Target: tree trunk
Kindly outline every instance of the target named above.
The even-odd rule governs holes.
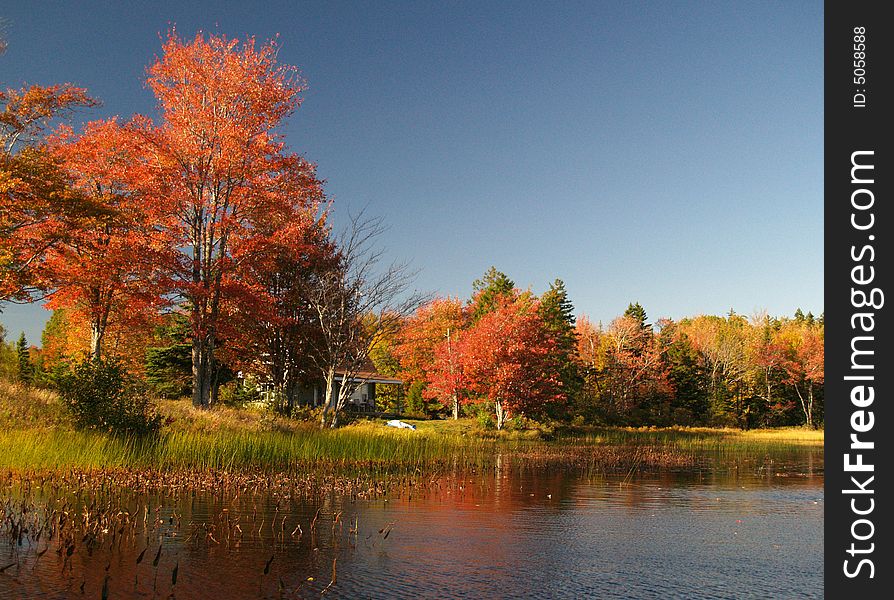
[[[335,373],[333,368],[329,368],[325,376],[325,381],[326,387],[323,402],[323,410],[320,425],[321,429],[326,427],[328,415],[329,412],[332,408],[333,386]]]
[[[451,338],[451,330],[448,326],[446,335],[448,346],[448,353],[450,364],[450,372],[452,377],[454,371]],[[458,395],[455,388],[452,395],[453,420],[458,420],[459,412],[459,402]],[[455,385],[455,380],[452,384]]]
[[[286,414],[289,416],[291,416],[295,406],[296,395],[297,389],[297,385],[293,382],[289,382],[286,386],[285,392]]]
[[[104,330],[99,322],[93,322],[91,325],[91,336],[90,355],[93,361],[99,361],[101,357],[101,352],[102,342],[104,335]]]
[[[220,384],[219,381],[219,365],[215,364],[214,360],[212,355],[210,370],[213,374],[211,380],[209,400],[209,406],[217,406],[219,397]]]
[[[814,428],[813,418],[813,414],[814,396],[812,383],[808,385],[808,402],[806,414],[807,426],[812,429]]]
[[[495,403],[495,410],[497,419],[496,424],[497,429],[500,430],[502,429],[504,424],[507,417],[507,411],[503,409],[502,402],[498,399]]]
[[[206,408],[210,405],[210,398],[212,374],[212,367],[211,363],[213,348],[206,339],[197,336],[193,338],[192,351],[192,402],[195,407]]]
[[[347,385],[345,380],[343,379],[342,383],[339,387],[331,423],[330,427],[335,429],[338,425],[338,417],[340,412],[347,402],[348,395],[353,391],[351,387]]]
[[[805,416],[806,424],[808,428],[813,428],[813,405],[814,401],[813,388],[812,383],[807,383],[807,397],[806,401],[802,394],[801,389],[797,384],[793,385],[797,393],[802,407],[802,411]]]

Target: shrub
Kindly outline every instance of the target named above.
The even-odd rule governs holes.
[[[477,417],[477,421],[480,428],[486,430],[493,430],[497,427],[493,416],[489,414],[484,412],[480,412]]]
[[[59,378],[59,390],[64,402],[72,414],[78,427],[86,429],[96,429],[118,434],[129,434],[144,435],[157,432],[161,424],[161,419],[147,395],[126,372],[121,364],[113,360],[85,360],[75,365],[73,369]]]
[[[293,408],[289,416],[294,420],[305,421],[315,424],[319,423],[321,419],[323,408],[321,407],[314,407],[306,405],[295,405]]]
[[[221,403],[228,406],[243,407],[249,404],[262,401],[261,394],[254,385],[237,379],[220,386],[218,399]]]
[[[522,415],[517,415],[509,418],[504,427],[510,431],[522,431],[536,428],[537,424],[529,419],[528,419]]]

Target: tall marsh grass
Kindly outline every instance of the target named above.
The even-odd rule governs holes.
[[[613,444],[648,444],[689,450],[690,449],[737,448],[746,449],[768,446],[822,446],[824,442],[824,431],[801,428],[759,429],[746,431],[733,429],[670,427],[668,428],[602,428],[582,436],[582,440],[592,443]]]
[[[467,468],[493,466],[498,460],[541,461],[568,464],[596,464],[605,469],[627,467],[631,456],[649,455],[654,466],[685,466],[687,458],[700,453],[730,454],[805,446],[821,447],[824,432],[796,428],[747,431],[701,428],[579,428],[557,433],[555,441],[541,441],[540,431],[500,432],[499,436],[480,430],[472,419],[437,421],[416,421],[417,432],[385,427],[381,421],[363,421],[335,430],[319,430],[315,423],[290,420],[254,410],[220,407],[210,410],[195,409],[188,401],[162,401],[157,409],[168,422],[160,435],[149,438],[126,438],[75,429],[57,394],[0,381],[0,467],[12,470],[121,467],[142,469],[224,470],[259,469],[270,472],[288,472],[350,468],[430,470],[444,466]]]
[[[377,432],[345,430],[327,431],[308,430],[293,432],[227,432],[222,434],[188,431],[171,431],[155,438],[123,438],[73,430],[51,432],[25,429],[0,431],[0,468],[19,469],[51,469],[116,467],[237,470],[242,468],[257,467],[274,472],[354,466],[423,468],[454,461],[467,466],[484,465],[493,454],[493,444],[482,440],[459,440],[446,436],[414,436],[412,432],[390,431]]]
[[[0,429],[21,428],[46,428],[71,427],[72,420],[57,394],[53,391],[28,387],[0,378]]]

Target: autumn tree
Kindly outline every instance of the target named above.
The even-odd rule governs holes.
[[[785,348],[781,342],[779,321],[763,312],[753,316],[750,333],[746,342],[747,359],[751,376],[754,395],[761,400],[766,413],[765,421],[771,421],[775,413],[784,412],[787,407],[784,396],[779,389],[783,384],[783,365],[785,361]]]
[[[32,292],[39,289],[33,268],[42,260],[47,249],[66,237],[72,228],[71,218],[80,215],[82,207],[78,195],[70,193],[57,159],[47,150],[46,132],[56,118],[67,116],[76,109],[96,105],[84,89],[68,84],[49,86],[35,86],[0,91],[0,300],[30,301]]]
[[[252,251],[251,259],[239,263],[234,280],[230,283],[224,310],[228,317],[226,327],[220,328],[224,338],[228,340],[227,362],[247,373],[256,375],[272,384],[277,408],[286,414],[290,413],[296,403],[299,386],[310,381],[315,370],[311,355],[313,348],[319,345],[320,329],[316,314],[306,299],[338,262],[334,246],[330,241],[324,218],[308,211],[273,229],[262,240],[258,231],[255,240],[261,247]]]
[[[548,404],[563,401],[567,398],[562,387],[559,365],[555,359],[555,342],[546,329],[538,313],[538,302],[522,297],[514,300],[503,299],[460,337],[457,350],[460,360],[462,381],[457,383],[474,394],[487,399],[494,406],[497,428],[502,428],[511,413],[534,415],[540,414]],[[456,374],[441,368],[435,373],[456,378]]]
[[[180,252],[171,270],[175,290],[185,301],[191,324],[193,386],[192,397],[195,406],[209,406],[212,396],[212,384],[217,367],[215,357],[225,283],[238,270],[237,249],[241,247],[241,260],[247,260],[255,246],[254,236],[259,224],[270,220],[287,221],[290,216],[315,207],[322,199],[322,189],[313,165],[294,153],[289,153],[277,129],[298,106],[303,85],[295,68],[277,63],[277,45],[274,40],[258,47],[252,37],[241,41],[200,33],[191,41],[185,41],[172,31],[164,43],[162,55],[148,70],[148,85],[158,100],[159,123],[155,125],[145,118],[133,129],[142,141],[145,181],[161,207],[161,223]]]
[[[642,307],[638,304],[630,304],[623,315],[613,320],[607,329],[595,326],[586,318],[579,320],[577,328],[577,357],[584,383],[579,395],[579,405],[600,420],[625,424],[662,421],[669,418],[668,402],[673,392],[663,345],[650,324]]]
[[[132,180],[136,167],[136,151],[132,135],[113,120],[88,123],[82,135],[76,136],[66,129],[52,143],[51,150],[58,159],[69,189],[80,198],[82,209],[76,218],[69,218],[71,228],[65,236],[47,250],[37,270],[43,287],[49,291],[47,307],[51,309],[70,309],[82,313],[90,330],[90,356],[99,361],[110,322],[127,323],[131,328],[151,321],[161,305],[160,266],[167,262],[171,250],[155,230],[154,202],[138,192]]]
[[[633,417],[635,412],[637,419],[642,419],[649,410],[647,403],[655,399],[657,395],[667,392],[669,385],[666,366],[662,359],[661,348],[652,330],[644,321],[644,317],[636,314],[626,314],[612,321],[604,338],[607,344],[604,368],[599,378],[603,396],[614,413],[623,419]]]
[[[751,396],[749,386],[749,376],[750,364],[747,350],[750,328],[747,319],[731,311],[726,317],[714,316],[701,316],[691,319],[682,320],[680,325],[701,357],[707,375],[711,401],[711,418],[715,424],[747,427],[752,410]]]
[[[454,419],[459,418],[460,400],[460,389],[449,375],[451,370],[458,375],[459,366],[453,349],[465,325],[466,319],[460,299],[450,298],[437,298],[419,308],[414,315],[407,320],[398,334],[394,352],[400,364],[401,374],[408,386],[429,381],[429,371],[436,368],[446,368],[448,372],[434,379],[447,386],[443,389],[427,389],[423,392],[430,398],[437,399],[451,408]],[[445,355],[436,360],[438,348]]]
[[[823,327],[812,321],[808,323],[806,319],[801,322],[796,321],[783,331],[786,357],[782,365],[785,375],[785,382],[794,389],[800,404],[807,426],[812,428],[816,426],[815,418],[818,392],[821,392],[824,381],[824,342]]]
[[[48,369],[63,368],[70,363],[81,360],[89,355],[90,336],[81,315],[71,310],[57,309],[52,312],[42,332],[41,339],[41,346],[45,364]]]
[[[585,315],[575,321],[575,335],[577,342],[577,354],[579,363],[584,369],[601,367],[603,359],[601,355],[602,340],[603,332],[601,323],[595,324]]]

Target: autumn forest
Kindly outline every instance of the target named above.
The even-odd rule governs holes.
[[[729,314],[652,320],[636,299],[611,323],[598,323],[577,314],[563,282],[557,278],[542,294],[517,287],[511,277],[493,267],[474,282],[471,298],[435,297],[414,291],[414,271],[406,264],[388,263],[381,248],[388,232],[374,210],[345,218],[346,226],[335,229],[331,216],[340,207],[328,198],[312,162],[289,147],[278,129],[299,107],[304,83],[295,68],[277,62],[277,45],[204,34],[185,40],[172,31],[163,41],[162,53],[146,70],[146,85],[157,101],[157,116],[88,120],[95,101],[86,90],[66,83],[0,91],[0,298],[6,302],[43,302],[53,311],[39,347],[7,330],[0,353],[0,377],[23,385],[60,391],[85,425],[139,432],[164,426],[151,407],[158,400],[188,397],[196,408],[266,404],[283,418],[314,419],[324,428],[341,425],[352,386],[340,384],[371,368],[404,384],[379,387],[375,408],[379,413],[444,418],[473,417],[482,429],[524,429],[548,422],[570,426],[705,426],[750,428],[801,425],[814,428],[823,424],[823,317],[798,312],[789,316]],[[82,398],[85,389],[104,389],[119,402],[110,417]],[[319,409],[306,406],[298,390],[319,383],[324,392]],[[70,123],[87,115],[83,127]]]

